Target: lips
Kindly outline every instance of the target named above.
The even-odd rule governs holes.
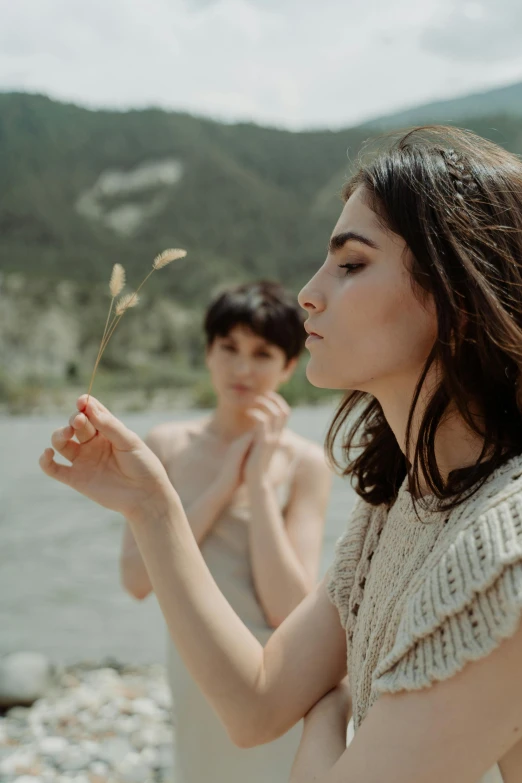
[[[305,330],[309,336],[306,341],[307,345],[310,342],[321,339],[323,339],[322,335],[315,331],[307,321],[304,325]]]
[[[312,334],[311,332],[306,340],[305,345],[308,346],[313,342],[316,342],[324,340],[321,336],[316,334],[312,332]]]

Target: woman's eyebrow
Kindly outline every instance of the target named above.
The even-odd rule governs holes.
[[[379,246],[371,239],[363,235],[353,231],[346,231],[348,232],[343,232],[336,235],[332,236],[329,242],[328,249],[330,253],[334,253],[342,249],[347,242],[352,241],[361,243],[373,249],[380,250]]]

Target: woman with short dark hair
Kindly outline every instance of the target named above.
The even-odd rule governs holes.
[[[206,360],[217,399],[215,410],[208,416],[188,421],[165,422],[152,430],[146,439],[180,493],[194,535],[215,582],[249,630],[264,646],[273,631],[316,585],[330,477],[321,448],[301,438],[285,426],[290,409],[275,390],[291,377],[305,341],[302,312],[294,299],[276,282],[258,281],[225,289],[211,301],[204,318]],[[247,754],[233,745],[221,722],[194,681],[173,644],[168,641],[168,672],[173,698],[175,783],[233,783],[237,781],[287,781],[299,741],[299,727],[272,743]],[[124,534],[121,562],[122,583],[139,600],[147,596],[153,588],[128,524]]]

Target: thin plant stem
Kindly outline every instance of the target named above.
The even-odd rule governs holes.
[[[88,392],[88,397],[87,404],[89,401],[96,370],[103,350],[104,341],[107,333],[110,318],[112,311],[113,305],[116,297],[112,297],[106,321],[102,338],[100,346],[98,352],[94,368],[91,377]]]
[[[107,335],[102,342],[102,346],[100,348],[99,360],[101,360],[101,355],[104,352],[107,345],[119,322],[125,313],[127,308],[123,312],[115,316],[107,332]],[[139,292],[145,283],[151,275],[155,270],[153,268],[149,273],[144,279],[133,294],[133,296],[137,297]]]
[[[107,327],[112,309],[114,299],[113,297],[107,319],[105,328],[90,382],[88,393],[87,405],[89,401],[95,375],[103,354],[111,337],[115,330],[119,322],[125,313],[127,308],[123,312],[118,315],[115,315],[108,328]],[[156,270],[152,268],[140,284],[134,293],[136,297],[143,286],[151,275]]]
[[[98,361],[104,342],[108,329],[109,322],[112,311],[113,305],[116,298],[117,297],[113,297],[111,301],[110,306],[105,325],[101,343],[98,352],[96,361]]]

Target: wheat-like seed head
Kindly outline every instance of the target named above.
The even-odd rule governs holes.
[[[157,255],[153,262],[153,269],[158,270],[175,260],[178,260],[185,257],[187,254],[186,250],[180,249],[168,249]]]
[[[119,300],[116,305],[116,315],[121,315],[128,309],[137,305],[139,301],[139,297],[136,292],[124,295]]]
[[[110,292],[113,298],[120,294],[125,284],[125,271],[122,265],[118,263],[114,264],[109,284]]]

